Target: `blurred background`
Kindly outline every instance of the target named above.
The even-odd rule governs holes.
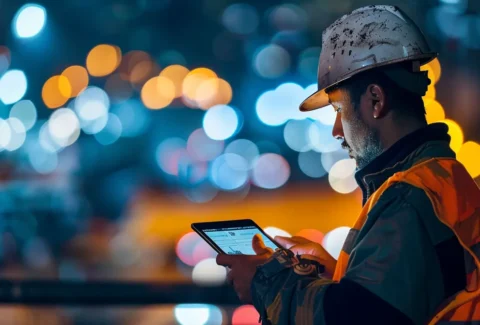
[[[338,255],[346,235],[361,208],[361,195],[353,177],[356,166],[330,134],[335,116],[332,108],[303,114],[297,111],[298,104],[315,90],[322,31],[336,19],[358,7],[373,4],[399,5],[422,28],[432,48],[440,53],[439,59],[424,66],[433,82],[424,98],[429,123],[442,121],[450,125],[451,146],[476,180],[480,174],[480,109],[480,68],[478,61],[480,46],[480,2],[476,0],[369,1],[357,0],[236,1],[230,0],[92,0],[36,1],[0,0],[0,275],[2,279],[75,281],[83,283],[100,280],[138,281],[196,288],[224,285],[226,272],[215,264],[215,252],[189,229],[192,222],[252,218],[271,235],[300,235],[324,244],[334,256]],[[0,324],[256,324],[259,316],[251,306],[241,306],[232,298],[223,306],[194,304],[112,308],[60,307],[0,307]]]

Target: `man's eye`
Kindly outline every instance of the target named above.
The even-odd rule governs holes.
[[[336,108],[335,106],[334,110],[336,113],[340,112],[341,108],[340,107]]]

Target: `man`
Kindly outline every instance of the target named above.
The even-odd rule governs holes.
[[[333,133],[357,164],[356,179],[363,192],[363,210],[348,236],[337,262],[320,245],[303,238],[275,238],[285,249],[274,252],[267,249],[259,236],[252,239],[256,256],[218,255],[217,263],[231,268],[228,277],[242,301],[254,303],[264,324],[433,324],[464,324],[472,319],[480,320],[480,260],[480,191],[450,148],[446,124],[427,125],[422,98],[430,82],[425,72],[420,71],[420,66],[435,58],[418,28],[403,12],[392,6],[369,6],[354,11],[338,20],[324,31],[318,74],[319,91],[304,101],[299,109],[306,111],[332,105],[337,113]]]

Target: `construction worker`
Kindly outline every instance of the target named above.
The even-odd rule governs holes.
[[[300,110],[308,111],[332,105],[337,114],[332,133],[357,163],[356,179],[363,193],[363,209],[348,236],[338,259],[334,259],[323,247],[304,238],[275,238],[286,249],[268,250],[258,236],[252,242],[256,255],[219,255],[216,263],[230,267],[228,278],[242,301],[255,304],[264,324],[477,324],[480,318],[480,191],[465,169],[455,158],[455,153],[449,148],[448,127],[442,123],[427,125],[422,97],[431,81],[419,67],[435,58],[419,28],[397,7],[377,5],[360,8],[340,18],[324,31],[318,73],[318,91],[301,104]]]

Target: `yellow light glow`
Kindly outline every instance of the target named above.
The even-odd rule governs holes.
[[[165,77],[169,79],[174,83],[175,87],[175,98],[182,96],[182,85],[185,78],[188,75],[189,71],[187,68],[180,65],[171,65],[167,67],[160,73],[160,76]]]
[[[183,95],[186,98],[191,101],[196,101],[197,90],[203,81],[213,78],[217,78],[216,73],[211,70],[207,68],[198,68],[189,72],[185,78],[182,85]]]
[[[163,108],[167,106],[172,102],[175,97],[175,87],[173,83],[170,79],[163,77],[158,76],[150,79],[146,82],[141,91],[141,97],[143,102],[145,106],[151,109],[159,109]]]
[[[423,96],[424,101],[428,99],[435,99],[436,97],[436,92],[435,85],[433,83],[428,86],[427,91],[425,95],[426,96]]]
[[[106,44],[102,44],[93,48],[89,53],[87,57],[86,64],[87,69],[91,76],[100,77],[108,75],[114,72],[120,64],[122,57],[121,51],[119,47],[114,46]]]
[[[444,110],[442,106],[438,101],[432,99],[428,99],[423,102],[425,103],[426,117],[427,123],[429,124],[440,121],[445,119],[445,114]]]
[[[69,79],[64,76],[58,75],[52,77],[46,81],[42,89],[42,98],[45,104],[49,108],[57,108],[65,104],[71,96],[72,92],[72,88],[70,84]]]
[[[451,139],[450,145],[451,149],[457,153],[458,153],[463,144],[464,138],[463,132],[461,127],[455,121],[448,119],[446,119],[439,122],[441,122],[447,124],[449,129],[448,134],[450,135]]]
[[[88,87],[89,82],[89,78],[87,70],[84,67],[76,65],[78,66],[73,66],[69,67],[62,72],[62,76],[65,76],[68,80],[71,86],[71,97],[75,97],[82,91]]]
[[[457,154],[457,158],[465,167],[469,173],[473,178],[480,176],[480,166],[479,162],[480,158],[480,144],[472,141],[466,141],[461,147]]]
[[[211,78],[202,82],[199,86],[196,93],[196,101],[198,106],[204,109],[207,109],[215,105],[224,104],[230,103],[232,96],[232,89],[229,83],[223,79],[215,78]]]

